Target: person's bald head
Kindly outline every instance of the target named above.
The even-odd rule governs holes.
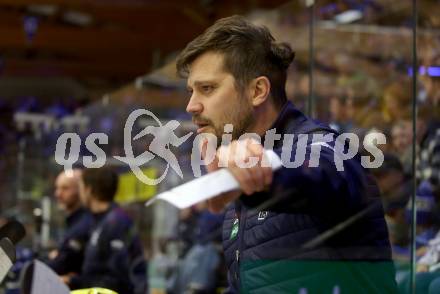
[[[59,207],[69,213],[74,211],[79,208],[81,204],[79,196],[79,184],[81,177],[81,170],[77,169],[62,171],[57,177],[55,183],[55,196],[58,202]]]

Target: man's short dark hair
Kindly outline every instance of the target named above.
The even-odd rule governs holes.
[[[88,168],[82,171],[82,179],[85,186],[91,189],[91,192],[96,199],[107,202],[112,202],[116,193],[118,184],[118,176],[111,168],[107,167],[103,167],[99,168]]]
[[[291,48],[287,43],[276,43],[274,38],[266,27],[254,25],[241,16],[231,16],[217,21],[202,34],[189,43],[185,49],[179,55],[176,66],[178,73],[181,77],[186,77],[189,72],[189,67],[194,60],[202,54],[209,51],[218,52],[224,54],[224,66],[225,70],[233,75],[236,81],[236,86],[238,90],[243,91],[248,83],[253,79],[260,76],[265,76],[270,80],[271,86],[271,92],[275,106],[281,106],[287,101],[285,90],[285,86],[287,73],[287,69],[294,58],[294,53]]]

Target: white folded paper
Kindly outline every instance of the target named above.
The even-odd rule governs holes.
[[[35,260],[31,263],[25,268],[21,274],[21,289],[20,293],[25,294],[40,294],[44,293],[53,294],[69,294],[70,292],[69,288],[63,283],[58,275],[50,268],[39,260]]]
[[[2,282],[7,275],[10,269],[11,269],[16,258],[16,250],[14,246],[11,241],[7,238],[3,238],[0,242],[0,283]]]
[[[225,167],[219,170],[203,176],[159,194],[147,202],[146,207],[158,199],[166,201],[180,209],[183,209],[221,194],[227,192],[239,189],[239,185],[235,178]],[[271,150],[266,150],[265,153],[273,170],[279,169],[282,165],[281,159]]]

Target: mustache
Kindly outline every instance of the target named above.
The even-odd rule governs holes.
[[[203,117],[199,115],[194,115],[192,118],[192,122],[195,124],[200,124],[213,125],[212,121],[210,119]]]

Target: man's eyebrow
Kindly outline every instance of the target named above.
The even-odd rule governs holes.
[[[213,79],[209,79],[205,80],[200,80],[196,81],[193,83],[196,87],[201,85],[208,84],[217,83],[217,81]],[[187,87],[190,87],[190,85],[187,85]]]

